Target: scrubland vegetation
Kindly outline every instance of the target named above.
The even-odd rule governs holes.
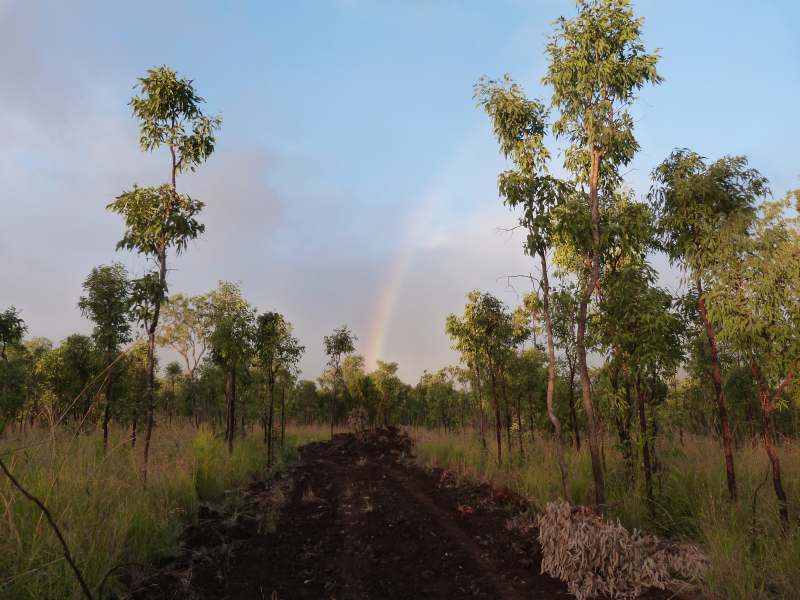
[[[800,191],[772,191],[766,178],[742,155],[707,158],[681,146],[653,167],[650,191],[639,196],[625,184],[624,172],[639,149],[631,110],[642,87],[661,84],[658,52],[646,49],[641,23],[626,0],[585,0],[573,18],[559,20],[546,48],[548,100],[531,99],[511,77],[480,79],[474,90],[478,108],[487,114],[508,169],[498,175],[499,196],[517,217],[525,238],[522,250],[531,257],[530,291],[515,308],[484,291],[469,291],[463,312],[442,319],[460,364],[423,374],[416,386],[399,380],[397,363],[380,361],[371,373],[357,349],[358,337],[345,325],[319,340],[330,361],[317,380],[300,380],[299,363],[305,349],[282,314],[256,310],[229,281],[203,295],[168,294],[168,262],[204,232],[201,201],[178,192],[178,181],[212,155],[221,119],[204,115],[193,83],[166,67],[153,68],[140,81],[130,107],[141,126],[141,149],[169,151],[170,182],[154,187],[133,186],[107,205],[124,223],[119,249],[137,252],[152,269],[135,279],[119,263],[98,266],[87,275],[78,307],[95,324],[91,335],[73,334],[58,344],[27,336],[22,311],[12,307],[0,313],[0,459],[19,484],[0,478],[0,593],[32,598],[75,597],[77,570],[95,596],[108,573],[107,591],[118,585],[111,569],[127,562],[151,562],[173,550],[180,528],[195,518],[199,500],[214,500],[247,476],[282,463],[298,443],[339,426],[401,424],[415,428],[420,459],[463,475],[513,487],[541,507],[556,499],[594,507],[598,513],[670,539],[696,542],[710,561],[700,586],[710,597],[731,599],[796,598],[800,587],[800,387],[795,380],[800,362]],[[683,278],[680,289],[664,288],[652,263],[657,254],[666,257]],[[72,569],[42,511],[23,490],[47,506],[75,560]],[[159,366],[158,348],[170,349],[182,360]]]

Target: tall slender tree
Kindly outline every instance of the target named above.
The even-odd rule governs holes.
[[[93,268],[83,284],[85,295],[80,298],[78,305],[83,315],[94,322],[93,336],[96,346],[103,356],[103,366],[106,371],[104,385],[105,403],[103,417],[103,448],[105,454],[108,444],[108,434],[114,385],[115,366],[120,346],[131,340],[131,286],[127,271],[120,262]]]
[[[150,152],[166,145],[170,154],[169,183],[156,187],[136,187],[123,193],[107,206],[125,218],[125,234],[116,247],[135,251],[155,261],[157,277],[147,286],[153,295],[151,299],[152,309],[147,325],[148,349],[148,382],[146,394],[147,419],[142,474],[146,482],[151,435],[154,422],[155,382],[155,346],[161,306],[167,292],[167,255],[171,248],[179,255],[189,243],[204,231],[204,226],[195,218],[203,208],[203,203],[177,191],[177,176],[204,163],[215,149],[215,132],[221,125],[221,118],[205,116],[199,106],[205,101],[198,95],[191,80],[180,77],[166,65],[148,70],[147,75],[139,80],[136,87],[139,93],[132,98],[130,103],[134,116],[139,120],[141,149]]]
[[[562,197],[570,193],[569,185],[549,175],[547,168],[549,153],[544,144],[544,137],[547,132],[546,109],[540,101],[527,99],[522,88],[506,76],[502,83],[483,79],[476,87],[475,94],[491,119],[502,153],[513,162],[515,168],[501,173],[498,178],[499,192],[508,206],[522,209],[520,223],[527,231],[525,251],[540,262],[540,292],[529,305],[532,322],[543,320],[546,334],[548,363],[547,410],[556,435],[557,455],[564,497],[570,501],[567,466],[564,455],[561,423],[555,412],[554,399],[556,380],[556,359],[554,342],[548,260],[554,229],[552,210]]]
[[[262,417],[264,428],[264,436],[267,447],[268,466],[272,465],[274,458],[274,429],[275,395],[276,383],[281,372],[292,373],[296,371],[297,365],[305,349],[292,334],[292,325],[278,312],[267,312],[257,316],[254,337],[254,351],[264,375],[267,394],[267,400],[264,404]]]
[[[710,317],[705,288],[712,284],[725,250],[736,240],[746,236],[755,216],[756,204],[769,193],[767,181],[758,171],[749,167],[746,158],[726,156],[709,165],[701,155],[686,149],[675,151],[654,170],[652,187],[649,196],[658,214],[658,228],[662,244],[671,261],[686,271],[697,298],[698,313],[708,341],[710,354],[710,373],[715,392],[715,401],[723,443],[728,491],[731,499],[735,501],[738,495],[733,454],[733,444],[716,331]]]
[[[229,282],[220,282],[218,288],[209,293],[213,330],[209,338],[213,360],[223,368],[225,378],[226,420],[226,432],[225,439],[228,445],[229,454],[233,451],[236,428],[237,376],[240,368],[244,367],[252,354],[255,323],[255,311],[242,296],[239,286]]]
[[[346,325],[344,325],[334,330],[332,334],[324,337],[323,341],[325,352],[329,359],[328,364],[333,371],[333,388],[330,403],[330,420],[331,436],[333,436],[333,432],[336,416],[336,407],[337,391],[341,386],[342,381],[341,364],[342,357],[350,354],[355,351],[355,342],[358,338],[352,333]]]
[[[661,80],[656,68],[658,52],[647,52],[641,38],[643,19],[635,17],[629,0],[578,0],[578,15],[571,19],[561,18],[556,21],[556,30],[546,47],[550,62],[543,82],[553,87],[552,104],[560,113],[552,129],[558,138],[564,138],[570,143],[565,152],[565,166],[587,193],[591,232],[591,249],[585,259],[588,272],[584,279],[578,309],[576,345],[595,491],[595,503],[601,507],[605,505],[605,486],[597,418],[592,400],[586,345],[588,306],[601,278],[601,203],[603,197],[613,193],[621,182],[619,167],[630,163],[639,147],[633,133],[633,119],[629,112],[639,90],[646,84],[659,84]]]

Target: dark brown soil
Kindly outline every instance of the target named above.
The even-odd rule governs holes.
[[[257,482],[242,492],[246,500],[233,514],[225,515],[206,510],[200,524],[186,532],[186,552],[155,575],[133,584],[135,598],[164,599],[168,598],[285,600],[438,599],[482,598],[487,599],[571,599],[562,583],[540,573],[535,533],[507,526],[510,519],[525,523],[528,503],[508,490],[498,491],[486,485],[457,485],[447,472],[422,470],[411,461],[411,441],[393,428],[365,434],[339,434],[330,442],[310,444],[301,448],[301,460],[270,486]],[[277,517],[273,527],[268,523],[270,511]],[[669,597],[653,594],[649,598]]]

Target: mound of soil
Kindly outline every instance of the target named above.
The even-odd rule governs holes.
[[[199,525],[187,530],[184,553],[154,575],[132,585],[133,598],[162,599],[168,598],[285,600],[440,599],[480,598],[493,599],[571,598],[562,582],[540,574],[540,558],[532,525],[532,511],[525,499],[507,490],[495,490],[487,485],[458,485],[447,471],[422,469],[413,462],[411,439],[395,428],[352,434],[338,434],[330,441],[302,446],[300,460],[275,481],[254,483],[242,492],[243,500],[231,514],[206,510]],[[647,598],[669,597],[654,593]]]

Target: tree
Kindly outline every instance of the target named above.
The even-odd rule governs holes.
[[[698,312],[710,346],[711,379],[715,390],[715,398],[722,436],[729,496],[733,501],[738,498],[732,446],[732,434],[728,419],[728,410],[723,383],[716,332],[708,313],[712,307],[708,306],[705,287],[712,283],[723,252],[733,241],[745,236],[753,221],[756,202],[769,193],[766,179],[757,171],[748,167],[746,157],[724,157],[709,165],[703,157],[687,149],[675,151],[653,171],[654,182],[649,197],[658,213],[658,229],[662,244],[671,261],[687,271],[695,289]]]
[[[254,350],[265,376],[266,387],[268,394],[268,402],[264,403],[262,418],[264,426],[264,435],[267,446],[268,466],[272,466],[273,458],[273,432],[275,385],[280,372],[295,373],[297,365],[305,349],[292,334],[292,325],[278,312],[267,312],[257,316],[254,337]]]
[[[162,323],[158,337],[158,343],[163,346],[168,346],[177,352],[183,360],[186,373],[189,380],[194,381],[196,368],[206,355],[211,328],[209,298],[206,294],[194,296],[188,296],[179,293],[171,296],[162,308]]]
[[[235,421],[237,369],[245,364],[252,352],[252,344],[255,326],[255,311],[242,296],[238,285],[228,282],[220,282],[218,288],[209,293],[210,311],[213,329],[209,339],[213,360],[222,367],[225,374],[226,432],[225,438],[230,454],[233,450],[236,425]]]
[[[568,185],[548,174],[546,164],[550,156],[542,141],[547,131],[546,111],[542,102],[526,99],[522,89],[507,76],[502,83],[483,80],[476,86],[476,95],[492,120],[495,133],[503,154],[513,162],[515,169],[502,172],[498,178],[499,191],[508,207],[522,207],[520,223],[527,231],[525,249],[528,254],[539,259],[541,270],[540,285],[541,297],[528,297],[532,302],[529,307],[532,322],[536,322],[541,314],[545,326],[548,354],[548,376],[547,399],[548,414],[556,434],[558,459],[564,497],[569,500],[568,473],[563,453],[561,424],[554,410],[554,398],[556,379],[556,361],[550,303],[550,290],[547,255],[550,249],[553,229],[552,210],[562,196],[569,193]]]
[[[334,380],[332,393],[330,401],[330,416],[331,436],[333,436],[333,432],[336,416],[336,391],[341,379],[341,358],[355,351],[355,342],[358,338],[352,333],[346,325],[344,325],[334,330],[332,334],[324,337],[323,341],[325,352],[329,359],[328,364],[333,371]]]
[[[0,400],[0,415],[3,419],[0,423],[0,434],[4,430],[6,420],[10,420],[17,413],[19,402],[12,401],[11,386],[15,379],[12,366],[9,360],[7,352],[9,348],[19,347],[26,332],[27,328],[16,307],[12,306],[0,313],[0,358],[2,362],[0,366],[0,392],[2,396]]]
[[[754,235],[729,239],[727,244],[721,248],[722,256],[715,266],[714,283],[706,291],[709,301],[708,313],[711,321],[717,325],[720,340],[732,345],[750,367],[762,413],[761,435],[765,451],[770,461],[774,491],[778,500],[780,518],[785,529],[789,522],[787,497],[782,481],[780,460],[774,448],[773,423],[775,410],[786,404],[785,396],[796,376],[800,363],[800,219],[787,217],[785,211],[789,205],[787,201],[762,204],[760,219],[756,220]]]
[[[634,17],[629,0],[578,0],[578,15],[572,19],[560,18],[556,23],[556,31],[546,46],[550,61],[544,82],[553,87],[552,104],[560,113],[552,129],[557,137],[567,139],[570,145],[565,152],[565,166],[574,176],[578,185],[587,187],[591,229],[591,249],[585,263],[590,264],[579,301],[576,337],[576,345],[597,505],[605,506],[605,487],[598,428],[591,393],[586,344],[588,305],[600,282],[601,272],[601,195],[612,193],[622,181],[618,169],[631,161],[639,147],[633,134],[633,119],[628,111],[644,84],[657,84],[662,81],[656,70],[658,52],[648,53],[641,39],[643,19]]]
[[[449,315],[446,322],[446,331],[454,343],[454,348],[460,352],[464,361],[473,361],[484,364],[489,377],[492,404],[495,415],[495,432],[498,464],[502,464],[502,411],[499,397],[505,393],[505,371],[512,349],[517,342],[510,312],[502,302],[491,294],[473,290],[467,296],[468,301],[465,307],[463,316]],[[506,405],[506,428],[509,433],[509,453],[510,451],[510,416]]]
[[[393,405],[397,398],[401,382],[397,375],[398,363],[394,362],[386,362],[379,360],[377,362],[377,368],[371,375],[371,379],[373,380],[379,396],[377,410],[377,422],[382,426],[387,426],[389,423],[389,413]]]
[[[197,94],[191,80],[181,78],[166,65],[148,70],[147,75],[139,80],[136,87],[140,93],[131,99],[130,106],[140,125],[140,145],[143,150],[149,152],[167,145],[171,159],[170,182],[157,187],[135,188],[123,193],[107,206],[125,218],[125,234],[116,247],[136,251],[156,261],[158,270],[155,285],[148,286],[153,295],[151,299],[153,310],[147,326],[148,344],[148,382],[146,397],[148,415],[144,449],[143,477],[146,481],[150,442],[154,420],[155,366],[155,340],[161,305],[167,291],[167,254],[171,247],[179,254],[186,249],[189,241],[194,239],[204,231],[204,227],[196,218],[204,204],[176,191],[177,175],[188,170],[193,171],[213,153],[215,145],[215,132],[221,125],[220,117],[206,117],[199,107],[205,100]]]
[[[103,448],[105,454],[108,444],[108,430],[114,382],[115,366],[120,346],[131,341],[131,285],[125,267],[119,263],[94,267],[82,285],[85,295],[80,298],[78,305],[83,315],[95,323],[92,335],[96,346],[103,355],[103,367],[106,372],[104,387],[105,404],[103,419]]]

